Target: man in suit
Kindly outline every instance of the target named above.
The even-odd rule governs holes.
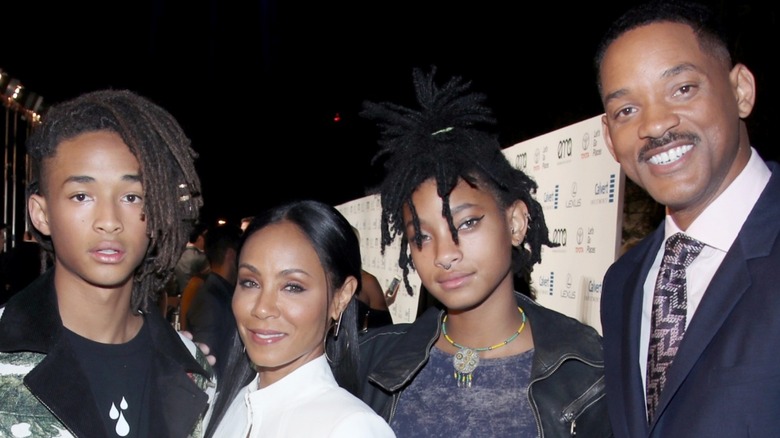
[[[602,121],[606,145],[627,176],[666,208],[665,220],[658,229],[616,261],[604,276],[601,310],[609,414],[616,437],[777,437],[780,433],[777,417],[780,412],[780,370],[777,346],[780,342],[780,319],[774,313],[780,306],[780,171],[777,163],[764,161],[750,143],[745,120],[753,109],[756,89],[754,76],[746,66],[733,60],[726,41],[713,25],[714,13],[698,4],[665,1],[636,6],[616,21],[603,38],[596,57],[599,90],[605,111]],[[646,397],[647,375],[650,341],[660,331],[650,325],[656,316],[654,290],[666,239],[680,231],[700,242],[701,252],[683,271],[687,282],[685,300],[681,302],[683,328],[659,392]],[[666,332],[662,344],[677,338],[676,333]]]

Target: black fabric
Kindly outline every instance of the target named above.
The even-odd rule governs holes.
[[[65,332],[88,380],[96,403],[96,408],[106,428],[106,437],[116,437],[139,438],[149,436],[149,410],[143,407],[150,406],[150,388],[151,340],[148,325],[144,324],[138,334],[129,342],[122,344],[104,344],[92,341],[66,329]]]
[[[391,313],[388,311],[384,311],[370,308],[367,304],[360,300],[356,299],[357,305],[357,323],[359,331],[364,331],[388,325],[393,323]]]
[[[205,280],[196,293],[185,316],[188,330],[193,334],[193,340],[208,345],[217,360],[215,367],[218,379],[222,377],[223,370],[232,345],[229,341],[233,337],[237,330],[235,318],[232,309],[232,300],[234,285],[216,273],[212,272],[207,275]]]

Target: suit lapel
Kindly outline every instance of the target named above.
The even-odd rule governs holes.
[[[767,257],[780,231],[780,224],[776,219],[780,213],[780,172],[776,172],[777,166],[770,163],[772,174],[770,180],[715,274],[706,291],[700,305],[691,321],[675,358],[667,373],[667,381],[657,407],[657,416],[661,414],[697,362],[704,351],[719,331],[741,298],[749,289],[753,281],[748,261],[760,257]]]
[[[663,222],[655,232],[637,246],[636,250],[631,253],[635,258],[630,264],[636,267],[626,278],[626,293],[622,294],[622,327],[626,327],[627,331],[620,340],[621,346],[621,382],[629,382],[623,389],[623,402],[629,415],[628,422],[631,436],[646,436],[648,428],[644,390],[644,385],[638,359],[639,355],[641,322],[645,278],[663,241],[664,233]]]

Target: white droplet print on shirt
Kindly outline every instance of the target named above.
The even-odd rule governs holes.
[[[115,430],[118,436],[127,436],[130,431],[129,425],[126,420],[122,412],[128,408],[128,403],[123,396],[121,401],[120,406],[121,411],[117,409],[113,402],[109,413],[111,419],[117,421],[115,426]]]

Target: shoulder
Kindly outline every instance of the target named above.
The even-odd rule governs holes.
[[[206,355],[202,352],[195,342],[186,337],[180,332],[176,332],[181,341],[190,353],[195,360],[208,372],[213,374],[213,370],[211,366],[208,362]]]
[[[575,352],[589,356],[596,361],[602,361],[602,337],[595,328],[563,313],[553,309],[548,308],[537,303],[524,296],[519,296],[518,303],[523,309],[527,316],[531,325],[535,347],[538,351],[552,351],[557,353],[563,351]]]
[[[329,423],[332,424],[332,430],[327,436],[334,437],[353,437],[357,436],[382,437],[395,437],[387,422],[366,404],[343,388],[337,386],[320,395],[306,411],[312,413],[317,420],[311,423],[321,427]]]
[[[386,421],[367,406],[368,411],[355,412],[350,414],[337,424],[333,431],[334,432],[328,436],[349,438],[357,436],[380,438],[393,438],[396,436]]]
[[[181,341],[185,346],[193,357],[197,359],[198,354],[200,351],[196,344],[190,339],[185,336],[180,332],[176,332]]]
[[[358,368],[362,371],[361,375],[366,374],[377,366],[396,354],[396,347],[406,336],[412,324],[406,323],[400,324],[393,324],[371,329],[367,332],[360,335],[358,352],[360,358],[358,362]]]
[[[373,343],[391,339],[401,336],[407,333],[412,324],[413,323],[399,323],[370,329],[360,337],[360,345]]]
[[[388,351],[394,345],[407,335],[413,324],[414,323],[401,323],[397,324],[392,324],[370,329],[366,332],[360,335],[359,342],[359,351],[362,358],[374,357]]]
[[[194,342],[186,337],[180,332],[176,332],[182,343],[191,355],[208,375],[203,375],[198,372],[192,372],[188,373],[193,382],[208,395],[209,402],[212,402],[215,396],[217,383],[216,374],[212,366],[209,364],[206,356]]]

